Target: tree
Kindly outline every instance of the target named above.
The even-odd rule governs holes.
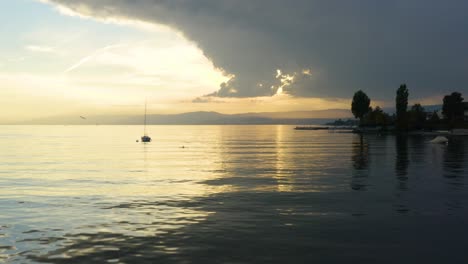
[[[433,129],[437,129],[440,124],[440,119],[438,113],[437,115],[437,111],[434,111],[430,117],[429,119],[428,126],[431,130]]]
[[[379,106],[378,106],[377,105],[375,109],[370,108],[370,112],[365,115],[365,123],[369,125],[380,126],[384,126],[384,127],[388,125],[390,118]]]
[[[363,91],[359,90],[354,94],[351,108],[352,112],[355,117],[360,119],[361,125],[362,123],[363,118],[370,110],[369,105],[370,107],[370,99]]]
[[[385,125],[385,115],[382,109],[378,106],[373,110],[374,121],[376,125],[381,125],[381,126]]]
[[[396,117],[397,125],[398,129],[406,129],[407,127],[407,116],[408,96],[408,90],[406,86],[406,84],[402,84],[397,91],[396,100]]]
[[[430,122],[433,123],[439,123],[440,119],[439,114],[438,116],[437,111],[434,111],[430,119]]]
[[[445,119],[447,119],[452,123],[458,120],[463,119],[464,115],[464,111],[463,102],[464,99],[461,94],[462,93],[454,92],[452,94],[444,96],[443,103],[442,113]]]
[[[416,104],[412,106],[410,111],[409,112],[409,124],[411,128],[422,129],[426,120],[427,115],[423,107],[419,104]]]

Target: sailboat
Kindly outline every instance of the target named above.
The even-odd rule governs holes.
[[[147,104],[145,101],[145,108],[144,125],[144,134],[141,138],[141,141],[144,142],[151,142],[152,138],[147,135],[146,129],[147,117]]]

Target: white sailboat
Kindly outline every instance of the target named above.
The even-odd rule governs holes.
[[[144,134],[141,138],[141,141],[145,143],[146,142],[151,142],[151,137],[147,135],[146,127],[147,119],[147,104],[145,101],[145,107],[144,124]]]

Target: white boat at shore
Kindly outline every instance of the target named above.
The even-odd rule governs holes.
[[[437,137],[430,141],[430,143],[439,144],[444,144],[448,143],[448,139],[446,137],[442,136],[437,136]]]

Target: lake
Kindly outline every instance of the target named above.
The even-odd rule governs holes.
[[[468,239],[468,137],[450,138],[448,145],[430,144],[431,137],[380,135],[360,135],[322,131],[295,131],[292,126],[227,126],[150,126],[148,130],[154,141],[148,144],[136,143],[142,133],[141,126],[0,126],[0,262],[17,263],[346,263],[466,263]]]

